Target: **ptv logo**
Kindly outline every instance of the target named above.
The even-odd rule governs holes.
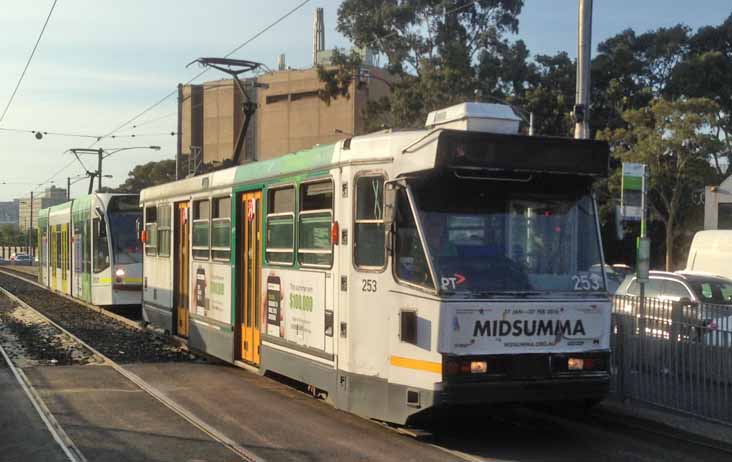
[[[466,281],[466,277],[458,273],[454,273],[453,277],[441,277],[441,286],[443,290],[449,290],[454,289],[458,286],[462,284]]]

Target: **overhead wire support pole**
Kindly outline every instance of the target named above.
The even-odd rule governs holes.
[[[102,148],[93,149],[89,148],[73,148],[66,151],[74,154],[79,162],[85,170],[90,179],[89,195],[91,194],[93,189],[93,182],[95,177],[98,177],[98,192],[101,192],[102,184],[102,163],[104,159],[118,152],[127,150],[138,149],[149,149],[157,151],[161,150],[160,146],[133,146],[106,151]],[[98,169],[94,172],[89,171],[80,160],[79,155],[80,154],[96,155],[98,160]]]
[[[579,0],[578,17],[578,44],[577,65],[576,92],[574,112],[575,126],[574,137],[580,139],[588,138],[590,134],[589,127],[590,101],[590,79],[591,47],[592,25],[592,12],[593,4],[592,0]]]

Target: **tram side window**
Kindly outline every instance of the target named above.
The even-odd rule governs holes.
[[[154,206],[145,207],[145,232],[146,236],[145,249],[145,254],[148,256],[155,256],[157,253],[157,208]]]
[[[157,252],[158,256],[166,257],[170,257],[171,233],[171,209],[169,204],[164,204],[157,207]]]
[[[210,201],[209,203],[209,199],[194,201],[193,208],[193,234],[192,241],[193,259],[208,260],[210,256]]]
[[[269,263],[285,265],[292,265],[294,257],[294,221],[295,199],[295,190],[294,186],[268,190],[267,207],[266,244],[266,258]]]
[[[333,249],[331,239],[331,230],[333,218],[333,198],[334,186],[331,180],[302,184],[299,218],[299,234],[298,259],[301,265],[324,267],[331,267],[333,258]]]
[[[405,191],[402,189],[397,192],[396,225],[396,273],[398,278],[404,281],[431,288],[433,284],[426,257],[422,246],[409,202]]]
[[[223,261],[228,261],[230,257],[231,235],[231,197],[213,198],[213,205],[211,227],[211,238],[212,256],[214,260]]]
[[[380,175],[358,177],[356,181],[356,192],[355,199],[356,203],[355,216],[354,257],[356,266],[360,268],[383,268],[385,264],[385,234],[383,216],[383,192],[385,177]]]
[[[105,220],[98,217],[93,218],[93,231],[94,253],[94,272],[99,273],[108,268],[110,264],[108,239],[106,229],[106,224]]]
[[[56,258],[56,268],[62,269],[62,260],[61,256],[62,252],[62,235],[60,226],[56,226],[56,233],[55,238],[56,244],[55,248]]]

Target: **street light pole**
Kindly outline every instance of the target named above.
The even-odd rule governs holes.
[[[98,148],[98,167],[97,171],[98,179],[98,191],[96,192],[101,192],[102,188],[102,168],[103,154],[104,152],[102,148]]]
[[[32,190],[30,193],[30,211],[28,237],[28,252],[32,259],[34,258],[34,249],[32,240],[33,234],[33,213],[34,193]]]

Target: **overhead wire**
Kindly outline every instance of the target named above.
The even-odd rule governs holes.
[[[55,136],[98,139],[101,138],[101,135],[97,135],[73,133],[49,131],[28,129],[6,128],[0,127],[0,131],[8,132],[21,133],[40,134],[44,136],[50,135]],[[131,138],[142,137],[165,136],[171,136],[176,134],[176,132],[148,133],[113,135],[108,138]]]
[[[312,0],[304,0],[273,22],[236,47],[224,56],[226,59],[259,37],[293,14]],[[110,136],[133,122],[160,105],[168,99],[176,94],[179,90],[175,89],[163,97],[141,112],[126,121],[98,139],[89,146],[90,148],[97,144],[102,139],[110,137]],[[187,81],[184,85],[187,85],[204,75],[210,68],[204,68],[203,70]]]
[[[41,40],[55,8],[58,0],[54,0],[39,35],[29,56],[24,68],[16,85],[0,117],[0,121],[1,123],[8,111],[24,78]]]

